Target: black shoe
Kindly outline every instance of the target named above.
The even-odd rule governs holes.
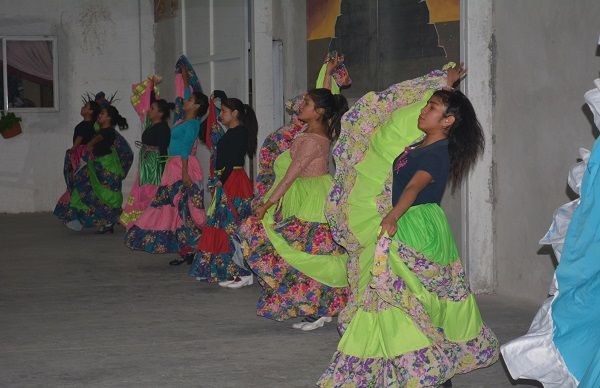
[[[448,378],[448,380],[444,382],[441,386],[442,387],[452,387],[453,385],[450,378],[449,380]]]
[[[176,258],[178,259],[174,259],[169,262],[169,265],[173,266],[177,266],[183,264],[187,260],[183,258]]]
[[[100,227],[95,233],[96,234],[105,234],[107,233],[114,234],[114,224],[108,224]]]

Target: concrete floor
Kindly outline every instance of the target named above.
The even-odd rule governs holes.
[[[290,329],[291,322],[280,323],[257,317],[254,308],[258,290],[256,286],[237,290],[230,290],[197,282],[186,275],[187,266],[170,267],[166,264],[173,255],[152,255],[130,251],[123,245],[121,229],[113,235],[96,235],[90,232],[77,233],[68,230],[49,214],[0,215],[0,387],[312,387],[326,367],[339,339],[334,324],[310,333]],[[483,317],[503,342],[526,332],[537,306],[494,296],[480,296],[479,300]],[[531,386],[531,382],[511,382],[500,362],[491,367],[453,378],[454,387],[492,387]]]

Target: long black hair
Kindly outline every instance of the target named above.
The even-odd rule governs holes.
[[[330,90],[325,88],[316,88],[308,91],[307,94],[315,104],[315,108],[320,108],[324,109],[322,120],[327,126],[327,135],[332,140],[339,136],[341,129],[341,119],[343,115],[348,109],[348,103],[345,97],[340,94],[333,95]]]
[[[453,116],[455,120],[451,127],[448,128],[448,147],[450,159],[450,180],[453,192],[456,189],[464,177],[473,167],[485,148],[485,140],[482,128],[478,120],[474,109],[468,98],[461,91],[438,90],[432,95],[439,98],[446,107],[445,116]]]
[[[106,111],[110,119],[111,126],[113,127],[118,126],[120,130],[123,130],[128,129],[128,124],[126,119],[125,118],[121,116],[117,109],[113,106],[109,105],[104,107],[101,109]]]
[[[240,100],[236,98],[228,98],[221,102],[221,105],[226,107],[232,111],[237,110],[238,114],[237,118],[240,122],[248,131],[247,153],[251,158],[256,154],[257,144],[258,122],[254,110],[247,104],[245,104]]]
[[[195,103],[199,105],[199,109],[198,107],[196,111],[195,117],[200,118],[205,115],[208,109],[209,104],[209,100],[207,96],[201,92],[195,91],[192,94],[194,98]]]
[[[166,121],[169,119],[170,115],[170,111],[175,109],[175,105],[174,103],[170,103],[163,99],[159,99],[152,102],[156,103],[158,111],[161,113],[161,121]]]

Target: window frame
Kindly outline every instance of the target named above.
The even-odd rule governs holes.
[[[3,95],[4,104],[0,106],[0,110],[6,112],[30,113],[49,112],[59,112],[59,100],[58,77],[59,73],[58,69],[59,63],[58,58],[57,37],[50,35],[28,36],[22,36],[0,35],[0,44],[2,52],[2,65],[1,74],[3,82],[3,86],[1,92]],[[6,47],[8,41],[52,41],[53,69],[53,107],[23,107],[17,108],[13,107],[9,108],[8,93],[8,76],[7,72]]]

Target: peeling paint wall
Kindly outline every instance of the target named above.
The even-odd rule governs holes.
[[[564,1],[560,0],[513,0],[494,2],[494,23],[497,52],[494,70],[495,104],[494,117],[496,180],[494,189],[497,203],[495,207],[497,280],[499,293],[540,301],[546,296],[554,268],[553,258],[537,244],[551,223],[553,211],[562,204],[570,200],[566,185],[568,169],[576,161],[579,147],[591,148],[597,134],[585,113],[583,93],[592,88],[592,82],[600,70],[600,59],[596,51],[600,2],[595,0]]]
[[[52,210],[58,198],[65,188],[62,172],[62,164],[65,150],[71,144],[73,128],[80,120],[81,95],[87,91],[103,91],[111,93],[117,90],[120,100],[116,105],[130,123],[130,129],[121,133],[132,143],[141,136],[141,125],[129,101],[131,83],[139,81],[141,74],[149,74],[154,70],[153,0],[128,1],[110,0],[97,1],[81,0],[0,0],[0,35],[52,35],[57,36],[59,72],[59,111],[44,113],[22,113],[23,134],[8,141],[0,138],[0,212],[27,212]],[[124,191],[128,191],[133,179],[130,175],[124,185]]]

